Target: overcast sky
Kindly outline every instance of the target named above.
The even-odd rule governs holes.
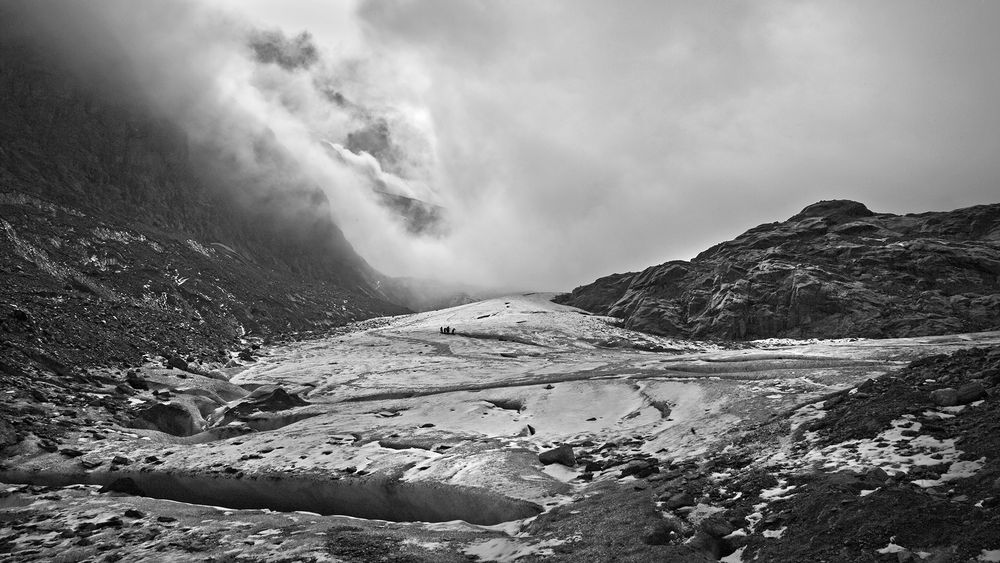
[[[609,273],[636,270],[671,259],[689,259],[703,249],[761,223],[784,220],[815,200],[839,198],[859,200],[875,211],[900,213],[950,209],[1000,201],[1000,32],[1000,3],[983,1],[734,2],[730,1],[411,1],[205,0],[199,4],[256,27],[311,32],[323,55],[326,72],[339,73],[338,86],[358,103],[390,113],[423,170],[417,191],[450,208],[454,224],[450,237],[417,240],[383,226],[342,192],[332,192],[338,222],[365,258],[385,273],[430,276],[535,289],[569,289]],[[236,72],[230,83],[250,76]]]

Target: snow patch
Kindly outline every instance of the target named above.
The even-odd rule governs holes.
[[[1000,562],[1000,549],[989,550],[983,549],[980,554],[977,558],[977,561],[995,563]]]
[[[575,470],[558,463],[553,463],[545,466],[541,471],[546,474],[562,482],[568,482],[576,478],[580,474]]]
[[[886,547],[875,550],[880,554],[889,554],[902,552],[907,550],[907,549],[890,541],[890,542]]]
[[[477,557],[484,561],[495,561],[501,563],[511,562],[528,555],[543,556],[549,556],[555,554],[551,548],[566,543],[567,540],[554,539],[546,540],[531,544],[522,543],[512,538],[497,538],[469,546],[463,552],[469,555]]]
[[[784,486],[785,480],[779,480],[779,486],[769,489],[762,490],[760,494],[760,498],[770,500],[782,500],[790,498],[792,495],[786,494],[797,487],[793,485]]]
[[[913,415],[906,415],[891,422],[891,427],[873,439],[851,440],[819,449],[811,450],[801,457],[796,465],[803,466],[818,466],[828,471],[849,470],[863,472],[873,467],[879,467],[892,475],[906,474],[915,466],[933,466],[957,461],[961,453],[955,446],[955,439],[940,440],[928,435],[913,435],[921,429],[921,424],[915,421]],[[968,473],[969,466],[963,465],[956,468],[956,479],[960,471]],[[772,461],[790,465],[786,458],[776,458]]]
[[[743,559],[742,557],[743,553],[746,548],[744,546],[739,548],[731,554],[724,557],[719,561],[722,563],[742,563]]]
[[[782,527],[776,530],[763,530],[762,535],[766,538],[781,538],[787,529],[787,525],[786,527]]]
[[[444,549],[447,547],[445,543],[441,542],[422,541],[412,538],[405,538],[402,543],[406,545],[409,545],[432,551]]]
[[[955,479],[969,478],[977,473],[985,464],[987,458],[983,457],[973,461],[959,461],[951,464],[947,472],[943,474],[937,479],[928,479],[914,480],[913,483],[923,488],[938,486]]]

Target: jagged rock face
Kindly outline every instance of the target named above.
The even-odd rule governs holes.
[[[951,211],[901,215],[873,213],[859,202],[837,200],[815,203],[784,222],[761,225],[705,251],[690,261],[671,261],[639,272],[608,276],[573,291],[556,301],[624,319],[627,327],[662,335],[702,338],[748,339],[774,337],[896,337],[1000,329],[1000,203]]]

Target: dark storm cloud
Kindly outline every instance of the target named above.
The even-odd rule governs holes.
[[[259,62],[266,63],[274,63],[287,70],[298,68],[307,68],[319,61],[319,54],[310,33],[304,31],[291,38],[286,37],[280,30],[256,30],[250,33],[249,44]]]

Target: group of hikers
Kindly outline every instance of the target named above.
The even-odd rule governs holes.
[[[452,327],[442,327],[438,329],[441,334],[455,334],[456,329]]]

